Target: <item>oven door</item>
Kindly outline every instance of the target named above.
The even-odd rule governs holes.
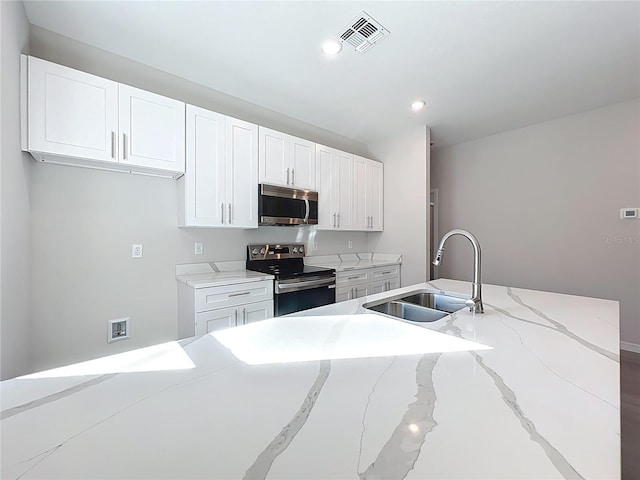
[[[318,223],[318,192],[266,185],[259,185],[258,207],[259,225],[313,225]]]
[[[324,305],[335,303],[335,276],[325,277],[310,277],[288,280],[280,280],[276,281],[274,291],[274,315],[279,316]]]

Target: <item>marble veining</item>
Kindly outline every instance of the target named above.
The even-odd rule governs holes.
[[[437,424],[433,416],[436,399],[436,393],[432,378],[433,370],[441,354],[428,354],[421,357],[416,368],[416,379],[417,391],[415,395],[416,400],[409,405],[400,422],[373,462],[362,472],[358,473],[361,480],[386,479],[404,479],[414,467],[428,434]]]
[[[416,325],[394,319],[417,334],[426,330],[472,345],[453,351],[421,352],[414,347],[377,356],[349,355],[349,348],[387,337],[393,330],[384,319],[363,307],[366,303],[425,289],[468,295],[471,286],[465,282],[438,280],[296,314],[285,321],[265,320],[270,341],[250,344],[251,349],[268,349],[278,337],[284,346],[320,338],[321,352],[340,353],[340,359],[246,364],[212,334],[129,355],[123,354],[0,383],[1,421],[0,477],[4,479],[83,478],[327,479],[332,478],[379,479],[507,478],[512,479],[612,479],[620,476],[618,302],[484,285],[486,313],[478,316],[465,309],[430,324]],[[173,360],[186,358],[190,361],[175,365]]]
[[[514,391],[506,385],[503,379],[492,369],[487,366],[480,355],[472,350],[471,354],[476,362],[493,380],[497,388],[501,393],[503,401],[509,408],[520,422],[522,426],[529,434],[532,440],[540,445],[551,462],[555,466],[565,479],[580,479],[584,478],[578,473],[556,448],[551,445],[548,440],[538,432],[534,423],[527,417],[518,403],[517,397]],[[450,330],[457,336],[462,337],[462,333],[460,329],[454,326],[455,314],[453,314],[446,328]]]
[[[567,336],[598,353],[614,361],[619,363],[619,353],[613,353],[581,338],[577,335],[570,331],[562,324],[552,319],[539,310],[524,303],[518,295],[514,294],[512,289],[508,287],[507,290],[507,294],[517,303],[527,308],[535,314],[552,324],[556,329],[559,332]]]
[[[302,405],[291,420],[265,449],[260,454],[249,468],[243,478],[246,480],[261,480],[266,479],[268,473],[274,461],[289,445],[304,425],[312,411],[314,406],[331,371],[331,359],[321,361],[318,375],[305,398]]]

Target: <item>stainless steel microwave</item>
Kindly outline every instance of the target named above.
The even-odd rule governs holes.
[[[259,225],[281,225],[285,226],[304,225],[316,225],[318,222],[318,193],[314,191],[304,190],[261,184],[259,188],[258,205]]]

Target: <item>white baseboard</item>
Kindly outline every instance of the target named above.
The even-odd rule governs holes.
[[[621,350],[632,351],[630,352],[640,353],[640,345],[634,343],[622,341],[621,340],[620,345]]]

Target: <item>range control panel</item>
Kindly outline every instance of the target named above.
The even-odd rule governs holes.
[[[304,244],[256,244],[252,245],[248,245],[248,260],[271,260],[291,258],[303,258],[305,255],[305,248]]]

